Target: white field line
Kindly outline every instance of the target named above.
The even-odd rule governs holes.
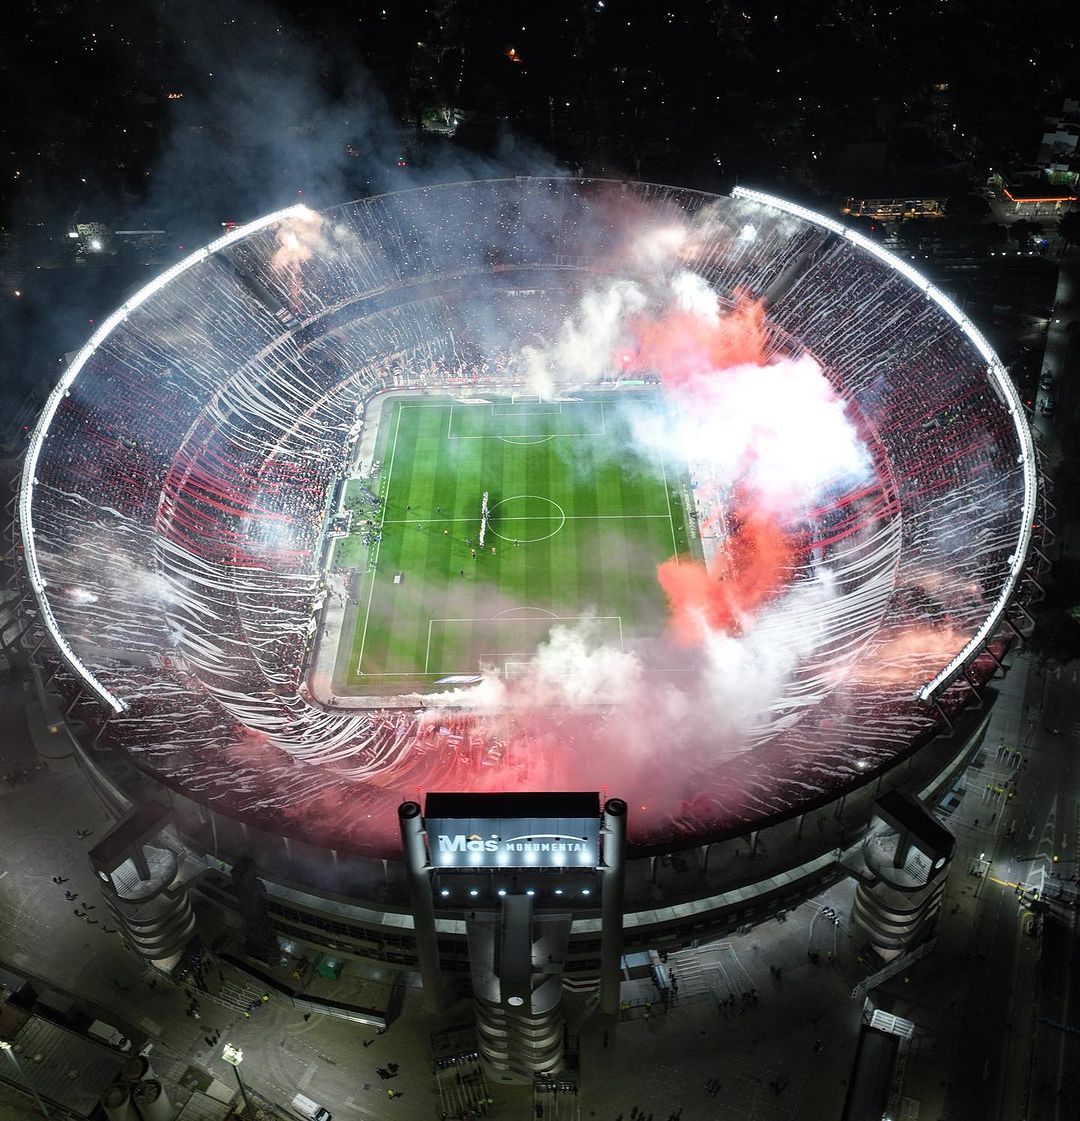
[[[378,539],[376,543],[375,552],[370,568],[370,583],[360,647],[357,657],[355,673],[359,676],[365,646],[371,606],[378,570],[378,562],[382,537],[381,531],[385,523],[385,515],[396,454],[402,411],[399,407],[395,420],[394,438],[390,461],[387,472],[386,484],[383,490],[383,517],[380,521]]]
[[[673,545],[673,554],[678,564],[679,562],[679,550],[676,538],[670,500],[670,494],[665,462],[662,452],[660,458],[660,463],[662,471],[664,489],[668,510],[668,517],[670,526]]]

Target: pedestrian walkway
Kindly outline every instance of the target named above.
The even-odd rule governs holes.
[[[680,1002],[702,995],[712,996],[719,1003],[741,1000],[744,993],[757,993],[757,983],[743,964],[733,943],[721,942],[669,954],[666,966],[669,974],[674,973]]]
[[[240,980],[232,980],[227,977],[215,984],[199,990],[198,997],[208,999],[221,1006],[242,1013],[252,1013],[264,1003],[262,997],[266,990]]]

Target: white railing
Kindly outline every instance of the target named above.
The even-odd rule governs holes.
[[[916,697],[926,703],[932,702],[955,678],[965,665],[985,647],[996,631],[1023,575],[1035,520],[1038,485],[1036,456],[1033,439],[1021,399],[1001,362],[984,336],[956,304],[913,266],[857,231],[846,227],[840,222],[778,197],[737,186],[732,192],[732,197],[762,204],[799,217],[838,234],[900,273],[951,317],[967,336],[987,364],[987,375],[1010,415],[1021,447],[1018,462],[1023,468],[1024,488],[1020,525],[1015,545],[1009,560],[1009,572],[1001,592],[981,625],[969,641],[936,675],[917,690]]]
[[[130,313],[180,275],[225,247],[267,226],[291,217],[298,217],[310,212],[306,206],[297,205],[273,213],[233,230],[173,265],[137,292],[105,319],[68,366],[48,399],[30,438],[20,483],[19,514],[27,573],[46,628],[61,655],[70,668],[85,684],[117,713],[124,711],[126,705],[100,682],[72,649],[63,635],[53,614],[46,592],[47,582],[40,570],[34,538],[33,499],[38,461],[53,418],[78,375],[97,349],[113,330],[127,319]]]

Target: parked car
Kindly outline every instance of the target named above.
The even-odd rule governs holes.
[[[112,1025],[99,1020],[94,1020],[87,1028],[87,1034],[121,1051],[127,1051],[131,1049],[132,1045],[131,1041]]]
[[[291,1108],[294,1113],[305,1121],[332,1121],[332,1116],[329,1111],[305,1095],[297,1093],[292,1100]]]

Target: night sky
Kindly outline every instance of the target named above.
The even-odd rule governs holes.
[[[629,0],[492,4],[486,0],[343,4],[119,0],[35,0],[5,12],[3,141],[0,145],[3,216],[12,238],[26,221],[65,219],[74,211],[153,204],[187,191],[191,213],[213,202],[244,218],[290,191],[359,190],[389,173],[424,115],[449,104],[469,116],[448,152],[411,151],[417,165],[436,167],[473,149],[493,156],[515,136],[534,157],[597,174],[638,175],[723,190],[736,177],[820,196],[844,194],[872,170],[902,178],[945,171],[977,181],[989,164],[1033,160],[1043,115],[1077,92],[1074,46],[1080,34],[1080,8],[1064,3],[1041,6],[1038,20],[1019,19],[1016,5],[1001,2],[745,4],[698,0],[643,5]],[[313,165],[286,165],[291,142],[316,159]],[[183,155],[217,153],[194,167],[177,162]],[[885,145],[869,162],[856,149],[870,144]],[[162,176],[183,174],[189,182],[161,183]]]
[[[736,181],[769,188],[833,212],[847,194],[946,193],[958,199],[984,183],[989,167],[1029,167],[1037,153],[1045,116],[1080,91],[1074,46],[1080,39],[1080,5],[1051,2],[1030,20],[1002,0],[960,0],[889,5],[861,0],[764,4],[701,0],[648,4],[627,0],[533,2],[360,0],[337,4],[227,0],[22,0],[6,9],[0,71],[5,111],[0,126],[0,325],[10,342],[3,386],[9,393],[53,379],[56,360],[139,281],[221,229],[297,199],[318,206],[419,182],[527,172],[633,177],[726,192]],[[75,222],[165,232],[156,243],[117,244],[88,261],[68,234]],[[451,138],[427,127],[452,112],[461,123]]]

